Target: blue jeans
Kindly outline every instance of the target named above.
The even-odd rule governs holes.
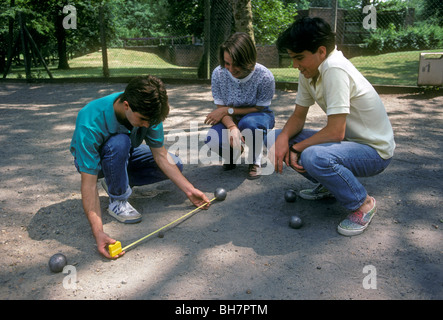
[[[346,141],[342,141],[337,143],[328,143],[316,145],[306,148],[301,154],[300,163],[307,172],[301,174],[314,183],[320,183],[334,195],[338,202],[342,204],[345,208],[351,211],[357,210],[365,201],[367,194],[366,190],[356,177],[368,177],[376,175],[385,170],[390,163],[392,158],[386,160],[380,157],[376,150],[370,146],[354,142]],[[297,135],[288,140],[289,146],[304,140],[318,132],[314,130],[304,129]],[[275,137],[277,137],[281,130],[276,130]]]
[[[111,137],[103,144],[100,155],[102,169],[97,178],[105,178],[111,200],[127,200],[132,192],[131,187],[151,184],[168,179],[166,175],[161,171],[154,160],[152,152],[148,146],[143,144],[135,148],[131,146],[131,142],[129,136],[125,134],[118,134]],[[172,154],[170,154],[180,171],[183,171],[183,165],[179,158]],[[75,163],[77,168],[78,169],[77,163]]]
[[[261,159],[263,148],[263,141],[265,138],[268,131],[274,127],[275,121],[274,113],[271,111],[265,111],[263,112],[252,113],[242,116],[233,117],[237,125],[237,126],[245,138],[245,142],[252,154],[248,158],[250,164],[259,164]],[[209,131],[205,142],[211,150],[213,150],[219,154],[225,161],[225,163],[235,163],[241,154],[235,155],[230,145],[228,132],[229,131],[224,124],[220,122],[212,127]]]

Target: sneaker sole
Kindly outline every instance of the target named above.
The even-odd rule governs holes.
[[[120,222],[127,224],[132,224],[140,222],[142,219],[142,217],[141,216],[137,218],[131,218],[133,219],[121,217],[117,215],[111,210],[108,207],[107,213],[108,211],[108,214]]]
[[[340,225],[337,227],[337,232],[342,235],[345,236],[355,236],[360,234],[364,232],[367,227],[368,227],[369,223],[360,229],[358,230],[352,230],[341,228]]]

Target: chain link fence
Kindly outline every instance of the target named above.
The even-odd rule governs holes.
[[[421,52],[434,52],[434,61],[443,60],[439,53],[443,52],[443,3],[439,0],[387,0],[383,1],[355,0],[248,0],[165,0],[99,1],[93,0],[51,1],[0,0],[1,17],[0,40],[0,71],[4,78],[38,79],[49,78],[131,77],[141,74],[152,74],[161,78],[194,79],[209,79],[212,71],[218,64],[218,47],[233,32],[247,30],[251,25],[258,52],[258,62],[269,68],[278,82],[298,82],[298,71],[291,67],[291,62],[285,53],[278,52],[275,45],[278,34],[288,27],[295,19],[305,16],[319,16],[329,22],[336,32],[337,46],[374,85],[386,85],[416,86]]]

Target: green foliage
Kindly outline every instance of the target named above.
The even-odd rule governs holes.
[[[167,0],[168,7],[167,20],[167,29],[172,35],[179,36],[194,35],[197,37],[202,37],[204,29],[204,0]]]
[[[425,0],[424,3],[423,18],[433,23],[435,23],[439,25],[439,26],[443,26],[443,21],[442,17],[443,13],[443,1],[439,0]]]
[[[256,43],[264,45],[269,44],[275,44],[279,34],[287,28],[294,20],[297,13],[296,4],[290,3],[285,4],[279,0],[253,0],[251,1],[253,16],[253,22],[254,34]]]
[[[365,41],[369,50],[377,54],[382,53],[398,51],[418,50],[435,49],[443,47],[443,28],[436,25],[424,25],[413,27],[409,27],[403,30],[396,30],[395,26],[392,24],[386,29],[378,29],[370,34],[370,36]]]
[[[60,27],[56,23],[67,14],[62,13],[63,6],[69,4],[77,8],[77,30],[64,30],[69,57],[76,57],[92,52],[97,52],[100,46],[99,7],[103,5],[105,9],[106,30],[108,47],[121,47],[120,38],[156,37],[171,36],[175,37],[192,35],[198,38],[203,38],[204,26],[204,0],[15,0],[15,7],[10,7],[11,0],[0,0],[0,58],[6,54],[9,37],[9,18],[15,19],[14,36],[18,34],[17,12],[21,12],[28,28],[44,57],[57,57]],[[369,32],[365,30],[363,37],[367,35],[366,43],[373,53],[379,53],[409,50],[423,50],[443,47],[443,0],[371,0],[378,10],[377,30]],[[332,2],[328,0],[251,0],[255,38],[257,44],[274,45],[279,34],[293,22],[298,10],[303,10],[313,6],[322,4],[329,6]],[[339,0],[339,7],[346,9],[349,17],[361,17],[363,0]],[[403,13],[409,8],[415,8],[415,27],[403,28]],[[227,12],[229,12],[229,0],[223,0]]]
[[[402,10],[407,8],[411,5],[408,1],[400,0],[387,0],[389,1],[383,0],[375,0],[373,4],[377,9],[378,10]]]
[[[116,30],[116,38],[156,37],[165,36],[165,28],[167,13],[167,0],[131,0],[127,1],[123,0],[109,2],[112,13],[112,17],[115,22]]]
[[[42,35],[43,35],[51,31],[52,24],[45,17],[45,13],[40,10],[35,10],[32,1],[20,0],[16,0],[16,4],[14,7],[10,7],[10,1],[0,1],[0,21],[3,21],[0,24],[0,33],[8,32],[8,19],[10,18],[15,19],[18,12],[20,12],[24,18],[26,17],[27,24],[32,25],[34,31]]]
[[[66,15],[62,12],[64,6],[69,4],[74,6],[77,10],[77,30],[65,30],[68,50],[76,55],[94,51],[100,47],[99,20],[99,11],[98,9],[101,4],[105,4],[105,19],[107,23],[106,29],[109,40],[116,34],[108,4],[112,1],[84,0],[16,0],[14,7],[10,8],[10,1],[0,1],[0,18],[5,21],[10,17],[15,19],[14,30],[15,35],[17,35],[19,28],[16,17],[19,11],[34,39],[45,55],[56,54],[57,48],[56,34],[57,30],[56,24],[62,21],[57,19]],[[4,34],[8,34],[8,23],[1,25],[0,33]]]

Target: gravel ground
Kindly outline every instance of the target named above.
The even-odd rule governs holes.
[[[0,265],[0,299],[74,300],[95,299],[229,300],[362,299],[443,299],[443,237],[442,186],[443,96],[433,94],[382,94],[383,100],[395,131],[397,146],[395,158],[388,169],[377,177],[361,179],[369,192],[377,199],[379,211],[366,231],[358,237],[342,237],[335,228],[347,213],[333,200],[284,202],[283,193],[290,188],[299,190],[312,184],[286,167],[283,175],[271,174],[252,181],[246,179],[246,164],[231,172],[222,172],[221,166],[201,163],[194,153],[182,149],[180,155],[186,163],[184,175],[210,198],[217,187],[226,188],[228,195],[225,201],[215,202],[207,211],[200,211],[166,231],[163,238],[153,236],[135,247],[118,260],[110,261],[99,255],[82,208],[80,193],[80,176],[75,170],[69,148],[77,113],[88,101],[125,88],[125,84],[36,84],[0,83],[0,248],[3,253]],[[135,225],[122,225],[104,213],[104,227],[106,232],[126,245],[173,221],[193,209],[189,201],[169,180],[157,184],[136,188],[130,202],[143,214],[143,221]],[[205,115],[213,107],[209,85],[167,85],[172,109],[170,116],[165,122],[168,149],[176,145],[177,138],[200,147],[208,127],[203,124]],[[296,92],[277,90],[273,105],[277,120],[276,127],[281,128],[292,111]],[[69,267],[65,273],[52,273],[48,267],[49,258],[60,251],[67,257]],[[326,118],[319,107],[312,107],[309,116],[308,127],[321,128]],[[304,221],[303,227],[296,230],[288,226],[289,217],[298,214]],[[99,187],[102,208],[106,209],[108,200],[105,191]]]

